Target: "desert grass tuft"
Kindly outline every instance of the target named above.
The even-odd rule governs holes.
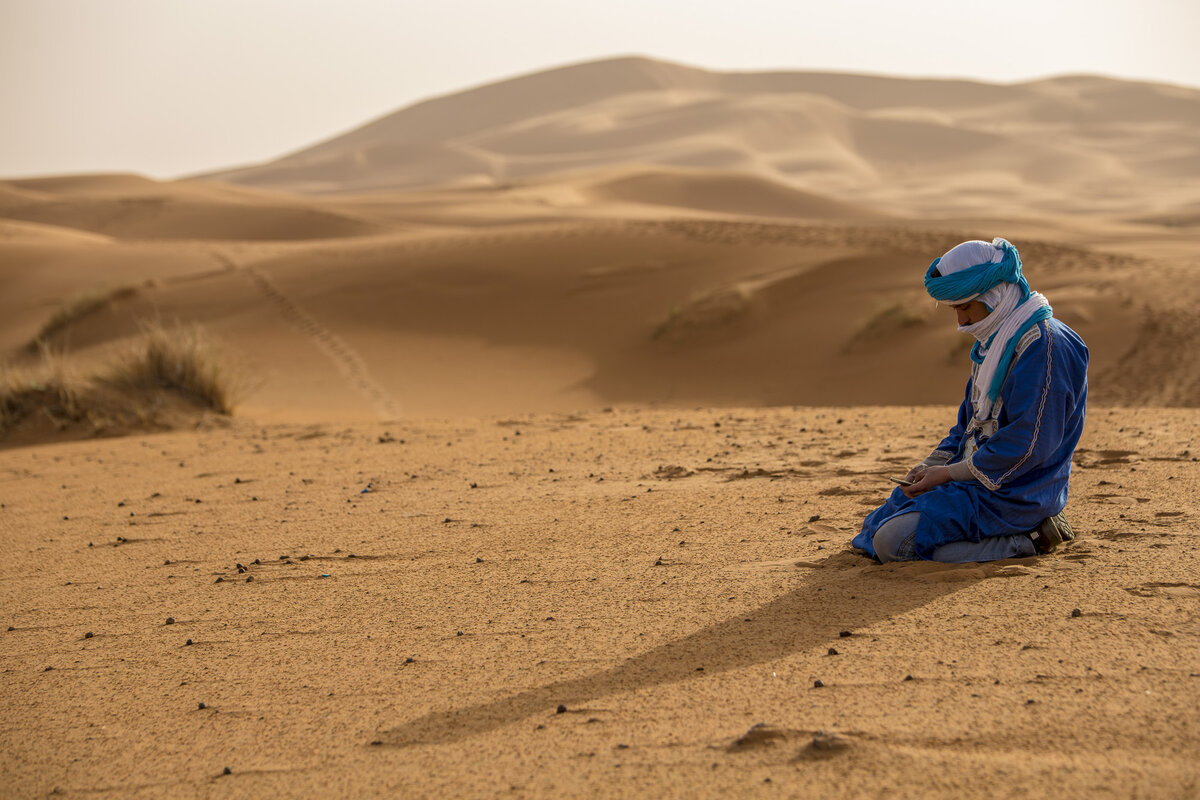
[[[846,350],[852,349],[857,345],[887,337],[897,332],[924,325],[930,317],[928,310],[915,306],[911,303],[903,300],[896,300],[878,305],[862,321],[847,343]]]
[[[16,367],[7,364],[0,366],[0,436],[26,418],[39,414],[45,417],[58,428],[86,419],[85,386],[68,371],[65,360],[42,345],[39,349],[42,358],[34,367]]]
[[[26,346],[26,351],[31,354],[38,352],[41,344],[50,341],[55,335],[64,331],[74,323],[107,307],[113,302],[130,298],[137,294],[139,288],[130,284],[121,286],[84,291],[74,296],[56,310],[46,321],[32,339]]]
[[[231,373],[223,364],[219,354],[197,326],[166,326],[156,322],[143,324],[141,336],[103,379],[114,385],[135,388],[156,388],[171,389],[221,414],[231,415],[235,404],[235,386]]]
[[[657,324],[651,334],[651,339],[681,342],[703,334],[715,332],[741,320],[749,314],[755,298],[753,288],[743,284],[737,284],[717,290],[696,295],[683,306],[672,306],[664,320]]]

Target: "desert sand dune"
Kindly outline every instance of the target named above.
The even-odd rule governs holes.
[[[118,238],[171,239],[286,240],[364,235],[380,230],[366,222],[323,209],[312,208],[289,198],[285,204],[272,203],[269,195],[197,182],[159,182],[136,176],[118,175],[34,179],[8,182],[8,187],[15,191],[0,193],[0,213],[6,218],[89,231]]]
[[[199,322],[223,339],[260,383],[246,402],[276,412],[298,404],[312,411],[421,415],[511,413],[526,409],[563,410],[622,402],[809,404],[956,401],[965,378],[965,339],[924,294],[919,281],[926,259],[971,234],[966,230],[932,230],[913,225],[660,220],[581,219],[574,222],[517,223],[292,244],[192,244],[173,252],[166,244],[125,242],[64,248],[10,245],[6,252],[44,266],[34,271],[11,269],[7,282],[16,292],[3,339],[14,349],[31,340],[69,284],[88,289],[89,269],[120,261],[107,277],[128,276],[137,293],[56,333],[50,343],[86,359],[100,356],[137,332],[139,319]],[[1093,349],[1094,398],[1103,403],[1193,404],[1200,383],[1194,352],[1196,286],[1189,264],[1026,240],[1021,243],[1031,282],[1050,297],[1059,316],[1082,333]]]
[[[1172,207],[1197,201],[1195,179],[1200,173],[1200,90],[1096,77],[1064,77],[1011,85],[813,73],[724,74],[632,57],[584,64],[513,79],[413,105],[343,135],[266,164],[212,174],[215,178],[242,184],[318,192],[340,192],[448,184],[506,183],[575,170],[621,164],[705,166],[740,170],[792,186],[896,212],[944,213],[967,206],[1008,213],[1014,209],[1109,214]],[[951,177],[966,183],[959,189],[923,196],[920,186],[938,186]]]

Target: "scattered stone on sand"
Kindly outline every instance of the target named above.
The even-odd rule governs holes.
[[[199,702],[198,704],[198,708],[199,710],[203,710],[207,708],[207,704],[203,702]]]
[[[89,639],[94,637],[94,633],[90,631],[89,631],[84,634],[84,639]]]
[[[821,688],[826,685],[820,679],[816,679],[813,683],[813,688]]]
[[[168,617],[165,621],[166,626],[167,625],[171,625],[175,624],[175,619],[172,617]]]
[[[839,655],[839,651],[831,646],[827,651],[827,655],[832,656]]]
[[[1082,616],[1082,612],[1080,608],[1074,608],[1071,613],[1071,617],[1077,618]]]
[[[556,713],[561,714],[566,713],[567,707],[563,704],[557,705]]]

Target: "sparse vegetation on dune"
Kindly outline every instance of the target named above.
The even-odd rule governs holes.
[[[862,343],[881,339],[899,331],[923,325],[930,319],[930,312],[906,300],[894,300],[879,305],[867,316],[847,343],[846,349],[849,350]]]
[[[174,390],[207,408],[222,414],[231,414],[234,406],[233,385],[229,371],[224,368],[218,355],[197,326],[168,328],[157,322],[143,324],[142,336],[124,357],[114,365],[106,380],[115,385],[136,389],[157,388]]]
[[[0,437],[28,417],[39,416],[57,428],[86,420],[85,404],[81,400],[81,382],[68,372],[64,360],[43,347],[40,361],[36,367],[14,367],[10,365],[0,366]]]
[[[719,331],[744,318],[750,311],[755,294],[750,287],[742,284],[737,284],[694,297],[681,307],[673,305],[665,319],[656,326],[651,335],[653,339],[682,342]]]
[[[169,327],[157,323],[144,325],[142,335],[131,344],[127,352],[103,373],[85,378],[70,371],[66,359],[42,344],[37,364],[0,367],[0,438],[20,430],[35,439],[43,435],[57,436],[67,433],[83,436],[118,433],[130,430],[176,427],[207,412],[231,415],[235,404],[236,380],[198,328],[181,326]]]
[[[56,335],[64,331],[74,323],[110,306],[113,302],[130,298],[137,294],[139,287],[132,285],[121,286],[88,290],[75,295],[56,310],[42,326],[25,348],[27,354],[36,354]]]

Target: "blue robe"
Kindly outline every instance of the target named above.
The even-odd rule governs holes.
[[[852,544],[874,557],[873,535],[891,517],[907,512],[922,512],[914,543],[918,557],[929,560],[940,545],[963,540],[977,542],[984,538],[1030,532],[1044,519],[1062,511],[1066,504],[1073,453],[1083,430],[1086,403],[1088,351],[1082,339],[1059,320],[1051,318],[1041,321],[1022,338],[991,419],[981,425],[973,419],[973,407],[970,401],[974,369],[955,425],[934,452],[949,457],[950,464],[969,457],[976,480],[947,482],[911,500],[897,487],[885,503],[867,516]]]

